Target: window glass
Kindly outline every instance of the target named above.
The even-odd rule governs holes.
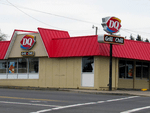
[[[136,76],[137,78],[141,78],[142,70],[142,62],[136,62]]]
[[[149,64],[147,63],[143,63],[143,78],[145,78],[149,79]]]
[[[132,79],[133,77],[133,61],[120,60],[119,63],[119,78],[123,78]]]
[[[27,73],[27,59],[25,58],[22,58],[18,59],[18,73]]]
[[[127,61],[126,68],[127,73],[126,74],[126,78],[133,78],[133,61]]]
[[[7,62],[0,62],[0,73],[6,73],[7,66]]]
[[[119,78],[125,78],[125,61],[124,60],[120,60],[119,63]]]
[[[94,57],[93,56],[91,57],[83,57],[82,60],[82,72],[94,72]]]
[[[17,60],[9,60],[8,63],[8,73],[17,73]]]
[[[39,63],[39,62],[38,58],[29,58],[29,73],[38,73]]]

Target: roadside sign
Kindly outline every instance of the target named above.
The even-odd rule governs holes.
[[[117,36],[113,35],[109,35],[105,34],[103,35],[98,35],[98,42],[100,43],[104,43],[117,44],[124,44],[124,37]]]
[[[113,35],[106,35],[105,33],[104,37],[104,41],[105,43],[118,44],[124,44],[124,37],[117,36]]]
[[[98,35],[98,42],[101,43],[109,43],[110,45],[110,63],[109,68],[110,66],[109,71],[109,89],[111,92],[112,88],[112,50],[113,46],[111,45],[116,44],[122,44],[123,46],[124,42],[124,37],[119,37],[121,36],[112,35],[114,34],[118,32],[119,32],[119,31],[121,27],[121,20],[119,18],[113,17],[104,17],[106,18],[102,18],[102,24],[101,24],[104,30],[105,31],[111,35],[105,35],[107,34],[103,35]]]
[[[102,25],[104,29],[104,31],[108,32],[106,33],[112,33],[110,34],[115,33],[119,32],[119,31],[121,27],[121,20],[119,18],[115,17],[104,17],[106,18],[102,18]]]

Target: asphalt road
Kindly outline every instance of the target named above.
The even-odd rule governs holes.
[[[0,113],[134,113],[132,112],[141,113],[150,113],[150,97],[131,96],[107,95],[88,94],[63,91],[52,91],[32,90],[27,90],[7,89],[0,89]]]

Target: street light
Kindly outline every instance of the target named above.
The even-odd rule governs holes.
[[[96,34],[97,36],[98,27],[93,25],[92,27],[93,29],[96,28],[95,36]]]

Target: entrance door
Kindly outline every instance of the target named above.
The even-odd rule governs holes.
[[[81,81],[82,79],[81,84],[84,88],[85,87],[94,87],[94,57],[93,56],[91,57],[83,57],[82,60],[82,74],[81,77],[82,75]]]

